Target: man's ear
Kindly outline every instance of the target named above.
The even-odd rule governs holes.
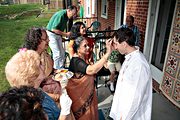
[[[125,41],[121,44],[125,47],[127,47],[127,43]]]

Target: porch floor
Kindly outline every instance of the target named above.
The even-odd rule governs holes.
[[[154,92],[153,95],[152,116],[152,120],[180,120],[180,110],[176,107],[161,94]],[[98,82],[98,88],[97,92],[98,96],[98,107],[101,112],[104,115],[105,119],[106,120],[112,120],[110,119],[112,118],[108,117],[109,115],[111,104],[112,104],[113,94],[112,95],[108,87],[105,87],[104,80],[102,77]],[[99,120],[104,120],[101,116],[101,119]]]

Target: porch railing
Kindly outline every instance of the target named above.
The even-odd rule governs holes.
[[[94,39],[95,41],[94,54],[95,52],[94,60],[96,61],[100,59],[106,52],[106,43],[105,45],[106,40],[112,38],[114,33],[116,30],[105,30],[103,31],[87,31],[88,36]]]

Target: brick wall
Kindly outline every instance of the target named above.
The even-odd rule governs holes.
[[[48,4],[48,9],[54,9],[58,10],[63,9],[63,0],[50,0],[50,4]]]
[[[135,18],[135,25],[137,25],[140,31],[141,35],[141,40],[140,47],[141,45],[141,50],[143,50],[144,43],[145,33],[147,19],[148,9],[149,0],[127,0],[126,12],[127,14],[125,15],[129,15],[129,14],[134,16]]]
[[[101,17],[101,0],[99,0],[98,3],[98,20],[101,24],[101,30],[105,30],[106,28],[111,27],[111,29],[114,29],[115,13],[115,1],[111,0],[108,1],[108,15],[107,19]]]
[[[140,31],[141,35],[141,40],[140,47],[141,45],[141,50],[143,50],[145,34],[146,24],[147,19],[148,9],[149,0],[127,0],[126,7],[126,16],[129,15],[129,14],[134,16],[135,18],[135,25],[137,25]],[[102,25],[101,28],[101,30],[103,30],[109,26],[111,26],[111,29],[114,29],[115,15],[115,0],[108,0],[108,19],[102,18],[101,15],[101,1],[103,0],[99,0],[98,3],[98,21],[100,21]]]

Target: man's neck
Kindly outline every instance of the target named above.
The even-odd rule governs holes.
[[[133,29],[134,25],[130,25],[132,26],[128,26],[128,28]]]
[[[137,50],[134,45],[132,48],[130,45],[127,49],[126,55],[131,53]]]

